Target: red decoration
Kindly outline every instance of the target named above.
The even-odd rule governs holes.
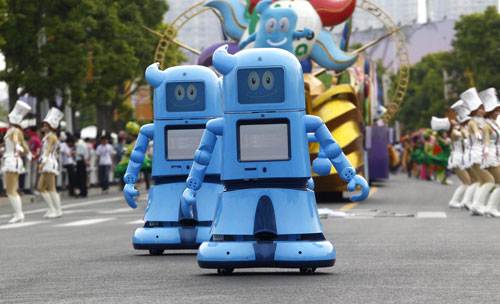
[[[309,1],[315,9],[319,15],[322,21],[324,27],[337,25],[347,20],[353,13],[356,6],[356,0],[309,0]]]

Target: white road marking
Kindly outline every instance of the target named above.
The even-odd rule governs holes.
[[[417,218],[447,218],[447,216],[446,212],[417,212]]]
[[[98,218],[96,219],[91,219],[75,221],[67,223],[56,225],[54,226],[57,227],[71,227],[84,226],[96,224],[108,221],[114,220],[117,218]]]
[[[103,199],[93,200],[83,202],[70,204],[66,204],[61,207],[64,209],[68,209],[78,207],[86,206],[96,204],[100,204],[118,201],[122,201],[125,199],[121,196],[116,197],[107,198]],[[24,214],[28,214],[45,213],[47,210],[47,208],[40,208],[42,209],[38,209],[27,211],[25,211]],[[9,214],[4,215],[0,215],[0,218],[8,218],[12,216]]]
[[[125,223],[128,224],[135,225],[139,224],[143,224],[145,223],[141,218],[140,220],[132,221]]]
[[[41,223],[45,223],[42,221],[33,221],[29,222],[26,222],[11,224],[0,225],[0,230],[7,229],[19,228],[31,226],[36,225]]]
[[[135,210],[129,207],[125,207],[125,208],[112,209],[108,210],[97,211],[97,213],[102,214],[110,214],[121,213],[130,212]]]

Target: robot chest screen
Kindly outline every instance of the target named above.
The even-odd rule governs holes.
[[[203,125],[193,125],[189,126],[167,126],[165,129],[165,135],[166,139],[165,141],[166,157],[168,161],[177,160],[189,160],[193,159],[195,153],[200,143],[203,133],[205,129]]]
[[[290,132],[289,121],[286,119],[277,119],[275,120],[242,120],[237,123],[238,160],[241,162],[260,161],[277,161],[290,159]]]

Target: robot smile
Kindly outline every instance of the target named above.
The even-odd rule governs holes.
[[[280,46],[286,43],[287,42],[287,38],[285,36],[281,41],[275,42],[271,41],[270,39],[266,39],[266,41],[269,45],[274,46]]]
[[[272,92],[268,94],[264,95],[252,95],[246,94],[247,97],[252,98],[259,98],[266,97],[274,95],[278,93],[278,90],[277,89]]]

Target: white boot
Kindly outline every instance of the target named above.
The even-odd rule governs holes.
[[[480,187],[477,191],[479,195],[475,195],[475,200],[473,200],[473,203],[470,209],[471,215],[484,215],[484,213],[485,205],[488,200],[491,190],[495,187],[495,183],[486,183]]]
[[[25,218],[24,214],[22,211],[22,204],[21,199],[19,195],[15,196],[8,195],[8,197],[14,211],[14,217],[7,223],[11,224],[16,223],[23,222]]]
[[[51,198],[55,208],[55,217],[61,217],[63,214],[61,207],[61,203],[60,198],[57,192],[49,192]]]
[[[500,217],[500,213],[497,208],[500,202],[500,187],[497,187],[491,194],[485,209],[484,212],[485,215],[493,217]]]
[[[456,188],[455,192],[453,194],[452,198],[449,203],[449,207],[452,208],[461,208],[461,202],[464,196],[465,190],[466,192],[467,186],[465,185],[460,185],[460,186]]]
[[[50,194],[47,192],[41,192],[40,194],[48,206],[48,211],[45,213],[44,218],[54,218],[56,213],[56,210],[52,201]]]
[[[473,200],[472,200],[475,193],[479,185],[479,183],[474,183],[470,185],[469,185],[466,190],[463,198],[461,204],[464,207],[468,210],[469,210]]]

